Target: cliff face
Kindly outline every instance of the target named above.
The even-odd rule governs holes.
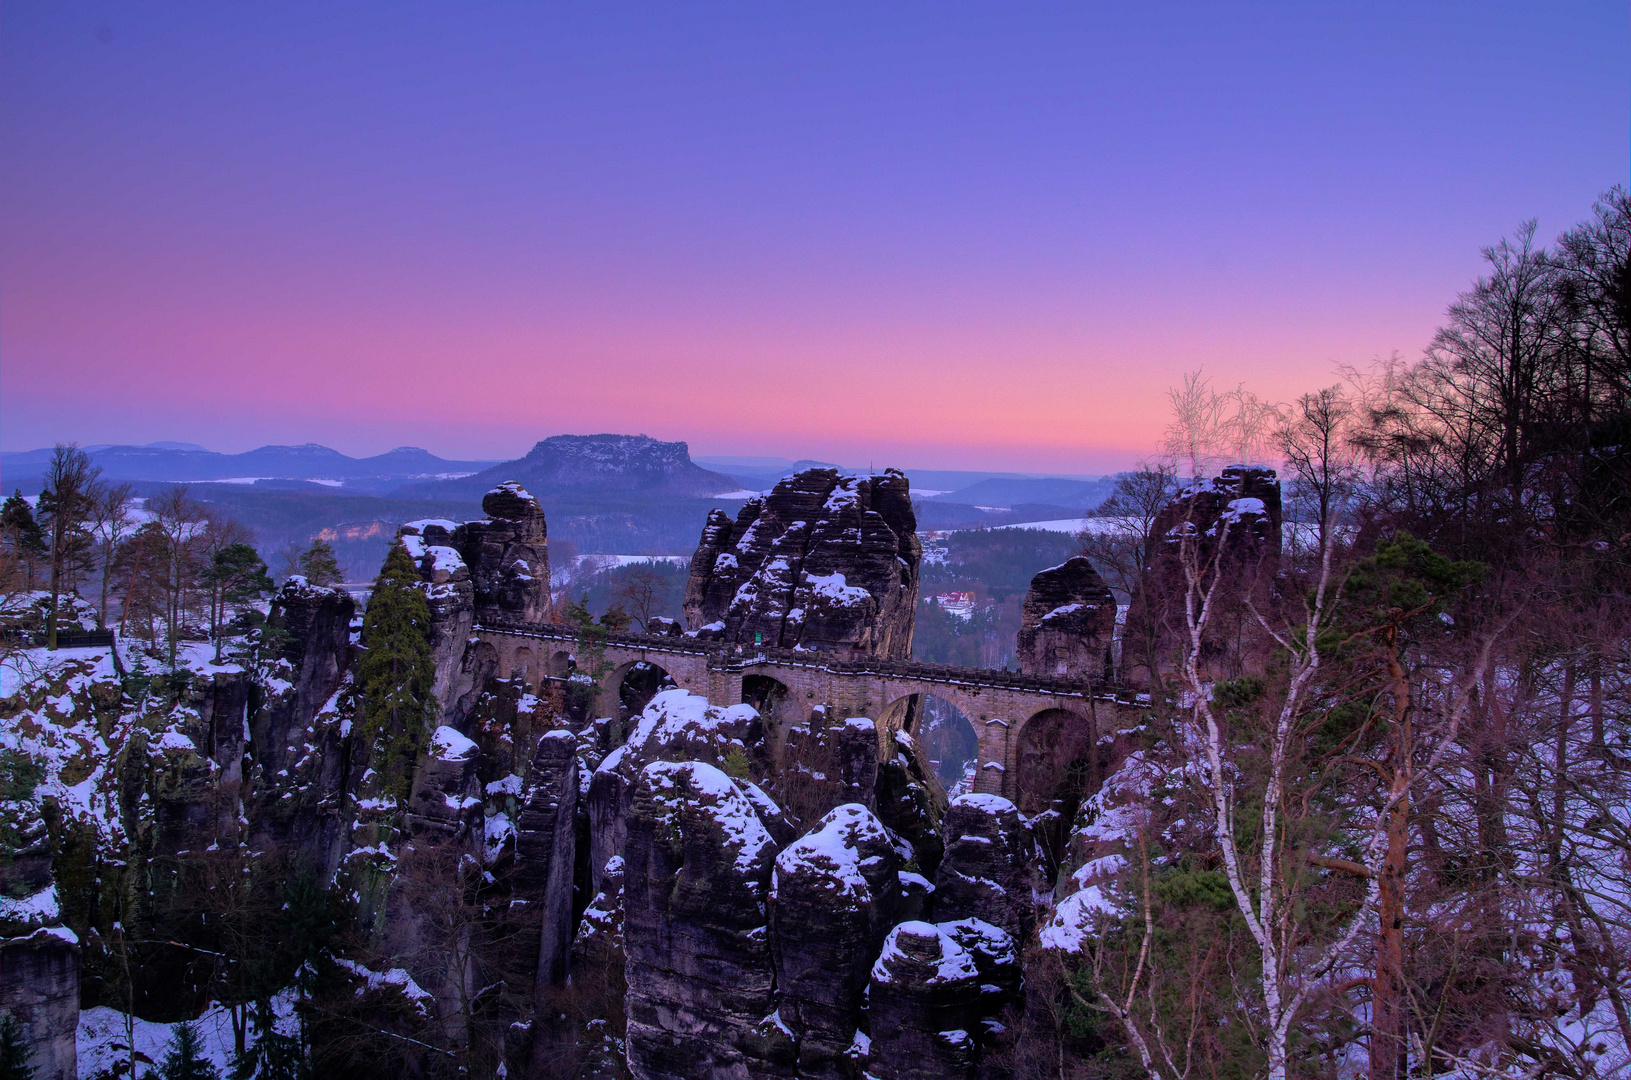
[[[436,673],[435,690],[444,722],[460,728],[490,676],[497,674],[480,653],[467,649],[471,629],[479,622],[539,624],[553,621],[545,514],[535,498],[517,483],[505,482],[487,492],[482,503],[488,519],[462,523],[441,519],[416,520],[400,527],[398,538],[419,568],[432,613],[432,655]]]
[[[1187,634],[1183,609],[1185,552],[1207,575],[1223,577],[1215,596],[1227,610],[1217,609],[1213,624],[1226,625],[1250,598],[1264,599],[1278,570],[1282,541],[1281,489],[1274,469],[1232,465],[1215,478],[1202,480],[1185,489],[1158,515],[1152,530],[1153,543],[1145,571],[1131,602],[1123,651],[1123,671],[1136,680],[1151,678],[1172,663]],[[1244,658],[1238,652],[1240,642],[1214,635],[1199,658],[1202,667],[1233,675]]]
[[[697,636],[734,643],[782,648],[802,648],[899,659],[909,658],[921,555],[906,477],[893,469],[878,477],[843,477],[835,470],[815,468],[780,481],[769,495],[748,500],[734,521],[720,510],[711,512],[692,562],[684,605],[688,629]]]
[[[1059,565],[1042,571],[1033,577],[1021,607],[1022,624],[1017,637],[1017,653],[1020,670],[1028,674],[1097,680],[1107,672],[1116,616],[1116,604],[1112,594],[1086,556],[1076,556]]]
[[[729,1075],[749,1077],[792,1076],[796,1052],[790,1032],[775,1016],[774,976],[766,907],[776,846],[752,804],[726,773],[701,762],[655,762],[640,772],[629,816],[624,853],[624,934],[629,1066],[634,1076],[666,1080]]]
[[[476,621],[514,621],[533,624],[551,621],[553,613],[549,584],[550,576],[545,515],[537,500],[513,480],[499,485],[485,495],[482,506],[489,518],[464,524],[455,534],[455,543],[472,574]]]
[[[24,1038],[33,1055],[31,1065],[37,1080],[77,1080],[76,1036],[80,1007],[80,954],[78,938],[71,931],[59,926],[0,939],[0,1011],[16,1019],[22,1028]]]
[[[218,734],[206,751],[213,760],[227,764],[228,776],[240,761],[246,761],[252,833],[258,841],[292,844],[332,871],[342,851],[344,826],[340,804],[348,754],[341,728],[348,726],[349,702],[342,700],[350,686],[352,599],[341,590],[313,588],[299,577],[290,579],[273,599],[267,626],[283,641],[275,671],[248,712],[249,747],[243,746],[240,705],[211,725]],[[221,743],[223,736],[237,745]]]

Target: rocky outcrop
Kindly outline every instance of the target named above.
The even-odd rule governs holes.
[[[475,617],[478,622],[514,622],[539,625],[553,620],[545,515],[537,500],[518,483],[511,481],[496,486],[483,497],[482,507],[487,519],[468,522],[455,533],[455,542],[470,572],[474,590]]]
[[[343,690],[349,683],[351,625],[356,605],[343,590],[314,588],[299,576],[290,578],[272,600],[267,631],[280,643],[277,666],[262,702],[251,700],[248,708],[250,816],[253,837],[296,845],[330,870],[337,864],[344,842],[340,803],[347,772],[343,733],[348,727]],[[215,761],[226,765],[230,751],[225,748],[244,727],[233,731],[235,694],[216,679],[206,696],[212,701],[210,728]]]
[[[803,824],[817,821],[832,808],[848,803],[862,804],[869,810],[876,809],[878,786],[878,733],[874,721],[864,716],[834,719],[825,705],[814,706],[806,722],[792,725],[783,732],[782,765],[776,789],[791,815]]]
[[[409,837],[436,842],[465,837],[481,831],[483,823],[482,802],[477,776],[479,747],[454,728],[444,725],[435,730],[415,771],[407,812],[407,829]]]
[[[603,889],[595,894],[584,912],[573,941],[571,958],[572,990],[583,1003],[583,1013],[590,1018],[576,1035],[578,1063],[574,1076],[586,1080],[622,1080],[626,1075],[624,1000],[626,994],[623,925],[623,872],[621,855],[602,868]],[[549,1070],[534,1070],[532,1075],[550,1075]]]
[[[1277,557],[1281,546],[1282,518],[1281,489],[1275,470],[1260,466],[1234,465],[1224,469],[1216,479],[1199,482],[1184,490],[1163,512],[1157,522],[1155,535],[1174,541],[1191,529],[1197,534],[1215,539],[1223,536],[1223,526],[1227,526],[1236,558],[1243,560],[1258,556]]]
[[[684,607],[689,632],[705,638],[746,645],[826,650],[846,656],[869,655],[900,659],[909,658],[921,553],[906,477],[894,469],[875,477],[846,477],[831,469],[811,469],[780,481],[769,495],[748,500],[733,522],[722,510],[711,512],[692,560]]]
[[[971,1077],[977,1058],[975,1030],[980,1008],[979,972],[974,958],[953,936],[932,923],[913,921],[897,925],[889,934],[870,975],[870,1042],[867,1072],[881,1080],[946,1080]]]
[[[1274,469],[1236,464],[1223,470],[1220,476],[1187,486],[1157,517],[1152,528],[1152,551],[1129,608],[1122,664],[1129,677],[1140,682],[1169,672],[1188,643],[1183,597],[1186,587],[1185,558],[1203,571],[1205,588],[1219,575],[1223,580],[1214,595],[1212,624],[1215,632],[1203,643],[1199,662],[1205,673],[1237,674],[1242,662],[1240,634],[1225,631],[1248,618],[1243,607],[1249,599],[1265,600],[1278,569],[1282,538],[1281,488]]]
[[[507,482],[489,490],[482,501],[486,519],[462,523],[444,519],[424,519],[401,525],[398,538],[418,567],[431,610],[431,638],[436,696],[444,723],[461,728],[496,669],[496,657],[488,647],[470,648],[470,632],[478,622],[536,624],[553,622],[545,515],[537,500],[517,483]]]
[[[30,934],[0,940],[0,1015],[10,1015],[21,1025],[25,1045],[33,1052],[31,1063],[35,1080],[77,1080],[76,1035],[80,1010],[80,961],[78,940],[72,932],[62,927],[39,929]]]
[[[513,880],[514,893],[538,913],[539,937],[536,986],[555,986],[565,979],[573,933],[572,918],[573,887],[577,837],[576,818],[579,789],[579,766],[574,735],[567,730],[554,730],[539,738],[526,775],[523,802],[515,825],[517,865]]]
[[[889,926],[895,923],[902,899],[899,871],[912,854],[908,845],[890,833],[865,806],[850,803],[832,810],[817,827],[777,855],[773,891],[772,920],[780,1017],[798,1037],[798,1075],[803,1078],[843,1078],[851,1075],[848,1052],[862,1023],[869,972]]]
[[[636,1080],[687,1080],[703,1076],[792,1077],[796,1051],[791,1034],[775,1012],[773,964],[766,909],[775,844],[747,796],[727,775],[709,764],[658,761],[641,770],[628,816],[624,860],[624,928],[628,1064]]]
[[[614,855],[622,854],[629,812],[641,771],[655,761],[694,761],[710,764],[732,775],[778,843],[785,843],[794,833],[777,806],[752,779],[769,773],[769,751],[761,718],[750,705],[738,705],[722,708],[682,688],[658,692],[636,719],[628,741],[605,757],[590,779],[587,796],[591,848],[589,854],[594,890],[601,889],[600,871]]]
[[[435,671],[434,691],[444,721],[453,719],[456,704],[469,690],[469,680],[462,678],[466,648],[475,616],[474,586],[468,566],[457,548],[455,535],[462,526],[448,519],[426,519],[407,523],[399,529],[398,539],[419,568],[431,613],[431,638],[432,660]]]
[[[1075,556],[1064,563],[1035,574],[1021,606],[1021,626],[1017,638],[1017,654],[1020,670],[1026,674],[1098,681],[1108,670],[1116,617],[1116,602],[1111,592],[1086,556]]]
[[[945,848],[941,830],[941,822],[947,807],[946,794],[930,771],[924,767],[914,741],[906,731],[893,731],[890,736],[892,755],[879,765],[876,784],[876,811],[882,822],[912,845],[921,873],[932,878],[941,862]]]
[[[289,579],[273,599],[267,624],[272,631],[283,636],[278,658],[288,665],[287,681],[292,684],[293,695],[281,698],[272,708],[281,719],[315,716],[339,687],[349,665],[350,626],[355,613],[355,603],[343,589],[311,587],[302,576]],[[276,738],[263,737],[261,728],[254,731],[263,761],[281,763],[278,753],[286,748]]]
[[[1016,941],[1025,941],[1030,931],[1032,912],[1029,862],[1030,850],[1029,834],[1015,806],[1005,798],[987,794],[967,794],[952,800],[942,823],[946,851],[935,880],[935,913],[941,920],[978,919],[998,927]]]

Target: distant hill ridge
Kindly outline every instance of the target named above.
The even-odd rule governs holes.
[[[443,459],[418,447],[400,447],[372,457],[353,458],[321,444],[270,445],[234,455],[199,449],[184,449],[173,443],[142,446],[117,445],[86,448],[90,456],[108,479],[162,482],[202,482],[249,478],[383,482],[473,473],[493,465],[490,460],[466,461]],[[8,484],[38,476],[51,456],[50,448],[0,454],[0,467]]]

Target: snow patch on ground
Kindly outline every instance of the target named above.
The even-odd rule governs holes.
[[[130,1058],[127,1051],[115,1048],[126,1043],[126,1015],[110,1007],[100,1006],[81,1011],[76,1036],[77,1063],[80,1077],[90,1077],[106,1073]],[[230,1011],[225,1006],[212,1004],[195,1023],[201,1042],[202,1055],[215,1066],[223,1076],[229,1076],[235,1045]],[[156,1063],[161,1062],[177,1025],[131,1018],[134,1049]],[[274,1027],[280,1034],[292,1036],[298,1032],[294,993],[288,990],[273,998]],[[158,1075],[154,1071],[137,1075]]]

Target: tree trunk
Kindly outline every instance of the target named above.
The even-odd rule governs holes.
[[[1369,1068],[1369,1080],[1403,1080],[1407,1063],[1403,974],[1404,877],[1406,868],[1409,812],[1407,790],[1401,791],[1401,773],[1396,769],[1393,794],[1395,800],[1386,817],[1386,853],[1378,872],[1378,908],[1379,922],[1372,993],[1372,1014]]]

